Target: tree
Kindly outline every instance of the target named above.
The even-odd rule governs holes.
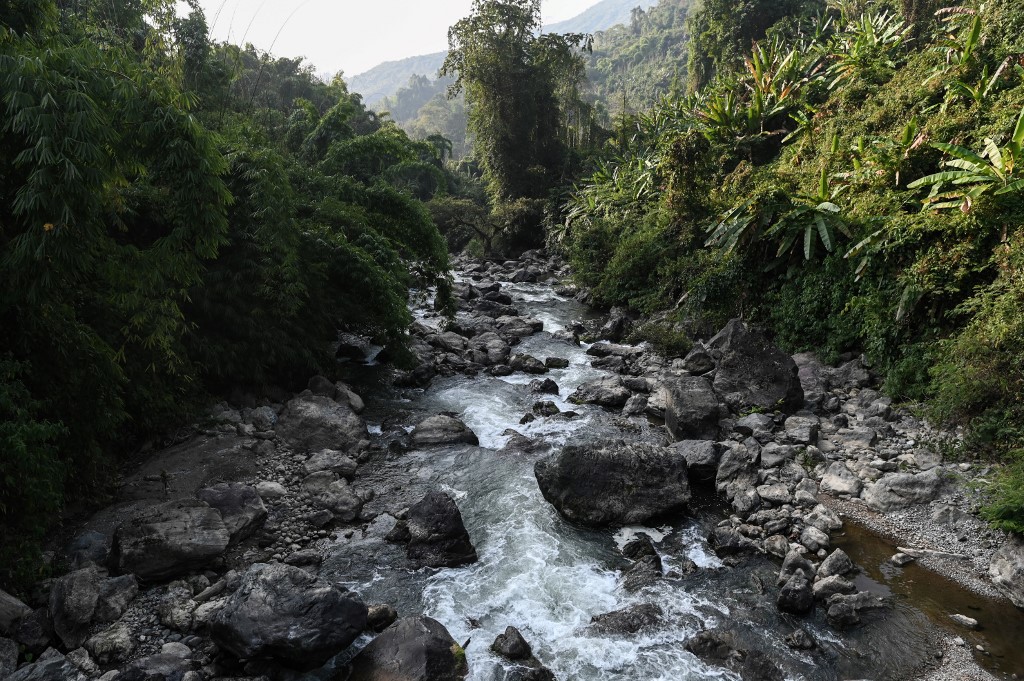
[[[567,157],[565,137],[567,115],[580,109],[575,103],[559,99],[578,98],[578,84],[584,72],[579,50],[589,47],[590,37],[580,34],[538,35],[541,25],[540,0],[474,0],[472,12],[449,29],[449,52],[440,73],[455,79],[449,90],[449,97],[465,92],[469,112],[468,127],[474,137],[475,151],[492,199],[501,202],[524,198],[543,198],[556,183]]]

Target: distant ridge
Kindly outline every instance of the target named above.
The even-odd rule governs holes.
[[[362,94],[365,105],[371,106],[392,95],[408,83],[413,74],[435,79],[447,53],[443,52],[417,56],[382,63],[360,74],[347,78],[348,90]],[[590,33],[606,30],[616,25],[629,23],[632,9],[636,7],[647,9],[657,4],[657,0],[602,0],[574,18],[544,26],[544,32],[575,33]]]

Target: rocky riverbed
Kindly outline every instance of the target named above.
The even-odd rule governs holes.
[[[1024,607],[1024,550],[1020,541],[990,530],[974,515],[977,503],[966,483],[992,473],[983,465],[943,461],[934,445],[942,435],[876,391],[870,370],[855,356],[832,368],[810,355],[788,356],[738,319],[675,359],[626,342],[633,321],[622,311],[599,317],[578,300],[561,264],[537,252],[507,263],[458,262],[456,289],[460,311],[450,323],[420,302],[410,342],[419,366],[398,372],[375,362],[379,349],[344,335],[338,352],[349,361],[345,384],[314,376],[304,392],[221,404],[168,448],[147,452],[126,472],[117,503],[79,524],[55,550],[55,560],[69,569],[22,600],[0,592],[0,679],[64,679],[477,679],[987,679],[1022,671],[1024,655],[1016,649],[1024,617],[1011,604]],[[909,587],[923,566],[954,581],[935,583],[928,597]]]

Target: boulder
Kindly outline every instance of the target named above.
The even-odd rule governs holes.
[[[822,601],[826,601],[836,594],[851,594],[857,591],[854,584],[845,578],[839,575],[832,575],[815,581],[812,591],[815,599]]]
[[[862,497],[868,506],[874,510],[883,513],[908,507],[912,505],[926,503],[932,500],[938,495],[942,482],[935,469],[918,474],[906,473],[895,473],[886,475],[864,488]]]
[[[470,348],[482,354],[487,365],[494,365],[507,363],[510,357],[510,346],[497,333],[491,332],[486,332],[475,337],[470,340]]]
[[[814,597],[809,579],[802,570],[798,569],[787,581],[781,589],[777,602],[779,610],[796,614],[804,614],[813,609]]]
[[[814,526],[806,526],[800,534],[800,543],[804,545],[809,551],[816,552],[820,549],[827,549],[830,544],[830,539],[828,534]]]
[[[463,522],[461,514],[456,504],[447,494],[437,491],[431,491],[409,509],[407,524],[409,535],[409,542],[407,546],[407,557],[419,567],[455,567],[476,562],[477,555]]]
[[[532,649],[519,630],[512,626],[508,626],[504,633],[496,637],[495,641],[491,644],[491,650],[502,657],[511,661],[517,661],[530,659],[533,655]]]
[[[709,536],[708,540],[711,547],[719,557],[732,556],[760,552],[761,550],[757,543],[744,536],[733,527],[716,527]]]
[[[17,643],[9,638],[0,638],[0,679],[6,679],[14,672],[17,667],[20,651]]]
[[[797,550],[793,549],[786,554],[777,579],[777,585],[783,585],[795,574],[797,570],[801,570],[808,577],[813,577],[815,574],[815,567]]]
[[[545,366],[551,369],[563,369],[569,367],[569,360],[565,358],[553,357],[547,357],[544,362]]]
[[[243,540],[252,534],[263,522],[267,516],[267,510],[255,487],[239,483],[221,483],[211,487],[199,490],[196,494],[197,498],[219,511],[233,543]]]
[[[531,355],[523,354],[513,354],[508,361],[509,366],[515,371],[533,374],[544,374],[550,370],[541,361]]]
[[[213,639],[220,647],[241,659],[269,658],[300,669],[314,669],[347,647],[367,628],[367,608],[355,595],[345,592],[299,568],[282,564],[253,564],[242,577],[240,585],[210,622],[210,632]]]
[[[90,623],[95,612],[100,590],[101,575],[96,567],[89,567],[66,574],[54,581],[50,594],[49,607],[55,633],[69,650],[79,648],[88,637]]]
[[[569,396],[568,401],[577,404],[593,404],[604,407],[618,409],[623,407],[632,395],[631,391],[623,385],[621,377],[613,376],[594,381],[581,384],[571,396]]]
[[[691,481],[696,480],[704,482],[712,482],[716,479],[721,452],[719,445],[713,441],[707,440],[683,440],[672,444],[669,448],[686,461]]]
[[[775,428],[775,419],[770,415],[762,413],[752,413],[744,416],[737,420],[734,431],[742,435],[758,438],[770,437]]]
[[[63,655],[54,649],[48,649],[34,662],[22,667],[5,679],[5,681],[87,681],[88,677],[83,674],[74,664]]]
[[[467,675],[468,669],[465,652],[440,623],[428,617],[420,616],[401,619],[375,638],[353,659],[348,681],[458,681]]]
[[[663,615],[662,609],[654,603],[643,603],[612,612],[596,615],[592,617],[589,629],[600,634],[636,634],[642,630],[654,627],[661,623]]]
[[[377,604],[368,606],[367,623],[367,628],[374,632],[379,633],[386,629],[397,620],[397,612],[394,607],[386,604]]]
[[[829,466],[821,480],[820,485],[821,492],[838,495],[844,494],[854,497],[859,495],[863,487],[863,482],[841,461],[836,461]]]
[[[329,471],[346,478],[350,478],[355,474],[358,464],[352,457],[340,451],[327,449],[314,454],[303,464],[302,468],[305,475],[309,475],[321,471]]]
[[[549,378],[541,380],[541,379],[534,380],[528,385],[531,392],[535,393],[556,395],[559,394],[559,387],[556,382]]]
[[[795,443],[805,445],[817,443],[819,428],[819,419],[814,416],[790,416],[785,420],[784,427],[789,440]]]
[[[66,547],[65,552],[71,569],[76,570],[94,565],[99,566],[105,566],[109,560],[111,537],[105,534],[92,530],[86,530],[76,535]]]
[[[795,411],[803,406],[804,396],[796,365],[792,358],[773,344],[762,333],[749,329],[740,319],[734,319],[706,344],[716,361],[714,389],[734,411],[741,412],[756,408]]]
[[[833,576],[844,576],[856,571],[856,567],[847,554],[841,549],[836,549],[821,563],[818,569],[818,577],[823,579]]]
[[[20,600],[5,591],[0,590],[0,634],[10,634],[19,620],[31,614],[33,610]]]
[[[711,371],[715,368],[714,360],[703,343],[697,342],[684,358],[681,365],[684,370],[694,375],[700,375],[705,374]]]
[[[358,516],[363,504],[363,500],[352,488],[346,480],[340,479],[331,471],[322,471],[310,475],[303,479],[301,486],[302,491],[319,507],[329,512],[343,521],[350,522]]]
[[[689,639],[685,645],[686,649],[704,661],[717,665],[724,665],[735,672],[745,681],[784,681],[784,676],[782,672],[768,656],[759,651],[736,650],[731,633],[719,630],[706,630]]]
[[[884,608],[888,606],[888,601],[881,597],[874,596],[868,592],[860,592],[852,595],[838,594],[830,597],[828,601],[827,618],[832,625],[841,628],[853,626],[861,622],[861,614],[868,611]]]
[[[989,568],[989,574],[996,587],[1003,593],[1019,608],[1024,608],[1024,539],[1017,535],[1010,535],[992,557]]]
[[[85,642],[85,648],[96,661],[103,665],[119,663],[129,658],[136,648],[136,640],[128,626],[122,622],[118,622],[107,629],[94,635]]]
[[[198,499],[181,499],[162,504],[143,511],[117,527],[114,538],[114,552],[117,568],[123,573],[133,573],[142,581],[156,581],[171,578],[204,568],[224,553],[230,541],[230,534],[219,512]]]
[[[412,442],[415,447],[429,447],[458,444],[478,445],[479,441],[475,433],[470,429],[459,419],[444,414],[429,417],[418,424],[411,433]]]
[[[287,441],[293,449],[301,451],[317,451],[325,449],[347,450],[360,441],[369,438],[366,426],[362,419],[356,415],[348,404],[341,404],[328,397],[320,395],[303,395],[288,402],[275,427],[275,432],[280,439]]]
[[[678,440],[691,439],[716,440],[719,435],[719,420],[725,416],[727,412],[724,405],[708,380],[702,377],[685,376],[665,379],[660,387],[661,399],[665,406],[665,418],[666,426],[673,437]]]
[[[690,498],[686,460],[667,448],[642,443],[609,442],[565,446],[560,452],[537,462],[535,466],[535,474],[543,496],[569,520],[591,526],[642,523],[657,516],[683,509]]]

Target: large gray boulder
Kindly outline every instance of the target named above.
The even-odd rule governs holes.
[[[315,505],[329,512],[343,521],[349,522],[355,519],[362,509],[363,500],[349,484],[346,480],[337,478],[335,473],[325,470],[310,475],[303,479],[300,488],[304,494],[312,500]]]
[[[838,460],[830,464],[820,483],[820,491],[824,493],[838,494],[846,494],[852,497],[860,496],[863,486],[863,481],[847,467],[846,463]]]
[[[288,402],[275,427],[275,431],[278,437],[288,442],[295,450],[316,451],[326,449],[347,450],[360,441],[368,438],[368,432],[364,421],[356,415],[348,404],[341,404],[326,396],[312,395],[303,395]]]
[[[477,555],[463,522],[461,514],[456,504],[447,494],[437,491],[431,491],[409,509],[407,525],[409,532],[410,540],[407,546],[407,557],[420,567],[453,567],[476,562]]]
[[[54,581],[50,594],[49,607],[53,623],[54,631],[69,651],[80,647],[88,637],[90,624],[95,612],[100,592],[101,576],[97,568],[93,566],[66,574]]]
[[[69,660],[61,653],[53,649],[48,649],[34,662],[22,667],[3,681],[87,681],[87,677]]]
[[[261,498],[254,487],[240,483],[220,483],[208,488],[201,489],[196,493],[197,498],[219,511],[233,543],[245,539],[258,529],[267,516],[267,510]]]
[[[1019,608],[1024,608],[1024,540],[1018,535],[1011,535],[994,554],[989,567],[989,574],[994,584]]]
[[[20,600],[4,591],[0,589],[0,634],[8,634],[12,632],[17,622],[21,619],[32,614],[32,609]]]
[[[936,497],[941,487],[942,482],[935,469],[918,474],[906,473],[897,473],[886,475],[875,482],[866,486],[861,496],[869,507],[879,512],[887,512],[908,507],[912,505],[930,502]]]
[[[623,407],[632,395],[631,391],[623,385],[621,377],[612,376],[594,381],[581,384],[573,394],[569,396],[568,401],[577,404],[593,404],[612,409],[618,409]]]
[[[686,376],[665,379],[660,387],[661,400],[665,405],[665,418],[666,426],[673,437],[679,440],[691,439],[714,440],[719,438],[719,422],[727,413],[725,406],[707,379],[703,377]]]
[[[706,344],[716,361],[714,388],[735,412],[741,412],[756,408],[767,410],[776,409],[791,412],[803,407],[804,395],[796,365],[792,358],[769,341],[762,333],[749,329],[740,319],[734,319]]]
[[[411,433],[412,442],[415,447],[428,447],[459,444],[479,445],[479,441],[475,433],[463,422],[456,418],[444,414],[429,417],[418,424]]]
[[[510,346],[497,334],[493,332],[485,332],[471,339],[469,343],[471,350],[479,353],[481,361],[478,363],[490,365],[502,364],[507,363],[510,357]]]
[[[348,681],[458,681],[467,675],[468,669],[465,652],[440,622],[428,617],[420,616],[401,619],[378,636],[353,659]]]
[[[229,543],[230,534],[219,512],[200,500],[187,498],[168,502],[148,509],[118,526],[114,538],[114,552],[117,568],[124,573],[133,573],[142,581],[155,581],[173,578],[203,568],[224,553]]]
[[[690,479],[708,482],[716,479],[721,452],[719,445],[713,441],[707,440],[684,440],[670,445],[670,449],[677,453],[686,461]]]
[[[686,460],[671,449],[648,444],[612,441],[567,446],[558,453],[535,463],[535,474],[541,491],[545,498],[568,519],[589,526],[641,523],[659,515],[683,509],[691,497]]]
[[[353,594],[345,592],[299,568],[283,564],[254,564],[243,576],[240,585],[210,622],[210,632],[213,639],[220,647],[241,659],[268,658],[299,669],[312,669],[322,665],[330,658],[346,648],[366,629],[367,607]]]

